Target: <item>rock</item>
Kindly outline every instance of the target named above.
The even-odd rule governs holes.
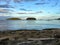
[[[54,37],[56,38],[60,38],[60,34],[55,34]]]

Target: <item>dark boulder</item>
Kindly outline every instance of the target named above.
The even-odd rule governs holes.
[[[55,33],[54,38],[60,38],[60,34],[56,34]]]

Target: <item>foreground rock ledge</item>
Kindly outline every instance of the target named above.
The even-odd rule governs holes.
[[[56,33],[58,38],[59,37],[60,37],[59,33],[60,35],[60,30],[55,29],[57,30],[52,29],[54,30],[12,30],[4,31],[0,31],[0,37],[6,37],[4,36],[14,37],[15,36],[17,38],[52,38],[56,37]],[[55,36],[54,37],[54,35],[55,35]]]

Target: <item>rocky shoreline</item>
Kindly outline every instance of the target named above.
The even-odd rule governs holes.
[[[17,45],[17,42],[23,41],[21,42],[27,41],[28,37],[29,38],[33,38],[37,39],[42,38],[52,38],[59,39],[54,41],[53,39],[54,43],[55,41],[56,43],[56,45],[60,45],[59,41],[60,43],[60,29],[56,28],[49,28],[51,29],[38,30],[25,30],[27,29],[23,30],[10,30],[4,31],[0,31],[0,38],[8,37],[10,41],[14,44],[15,41]],[[29,43],[30,41],[31,40],[28,41]],[[6,42],[6,41],[5,40],[5,42]],[[33,42],[34,42],[34,41],[33,40]],[[38,40],[38,42],[39,42],[39,41]],[[56,41],[57,41],[58,42],[56,42]],[[31,45],[32,45],[32,44],[31,43]],[[37,44],[36,43],[36,45],[37,45]],[[51,43],[51,45],[52,45],[52,44]]]
[[[29,30],[25,29],[17,30],[10,30],[4,31],[0,31],[0,38],[1,36],[12,35],[10,36],[15,35],[17,35],[21,38],[27,37],[26,38],[32,37],[33,39],[33,37],[36,38],[40,38],[41,36],[41,38],[54,37],[54,34],[60,34],[60,29],[58,28],[49,28],[49,29],[37,30]]]

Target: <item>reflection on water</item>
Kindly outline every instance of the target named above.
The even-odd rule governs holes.
[[[0,21],[0,30],[8,30],[6,29],[11,30],[25,29],[38,29],[39,30],[47,28],[60,28],[60,21],[56,20],[50,21],[36,20],[10,20],[6,21]]]
[[[0,21],[0,30],[7,30],[7,21]]]

